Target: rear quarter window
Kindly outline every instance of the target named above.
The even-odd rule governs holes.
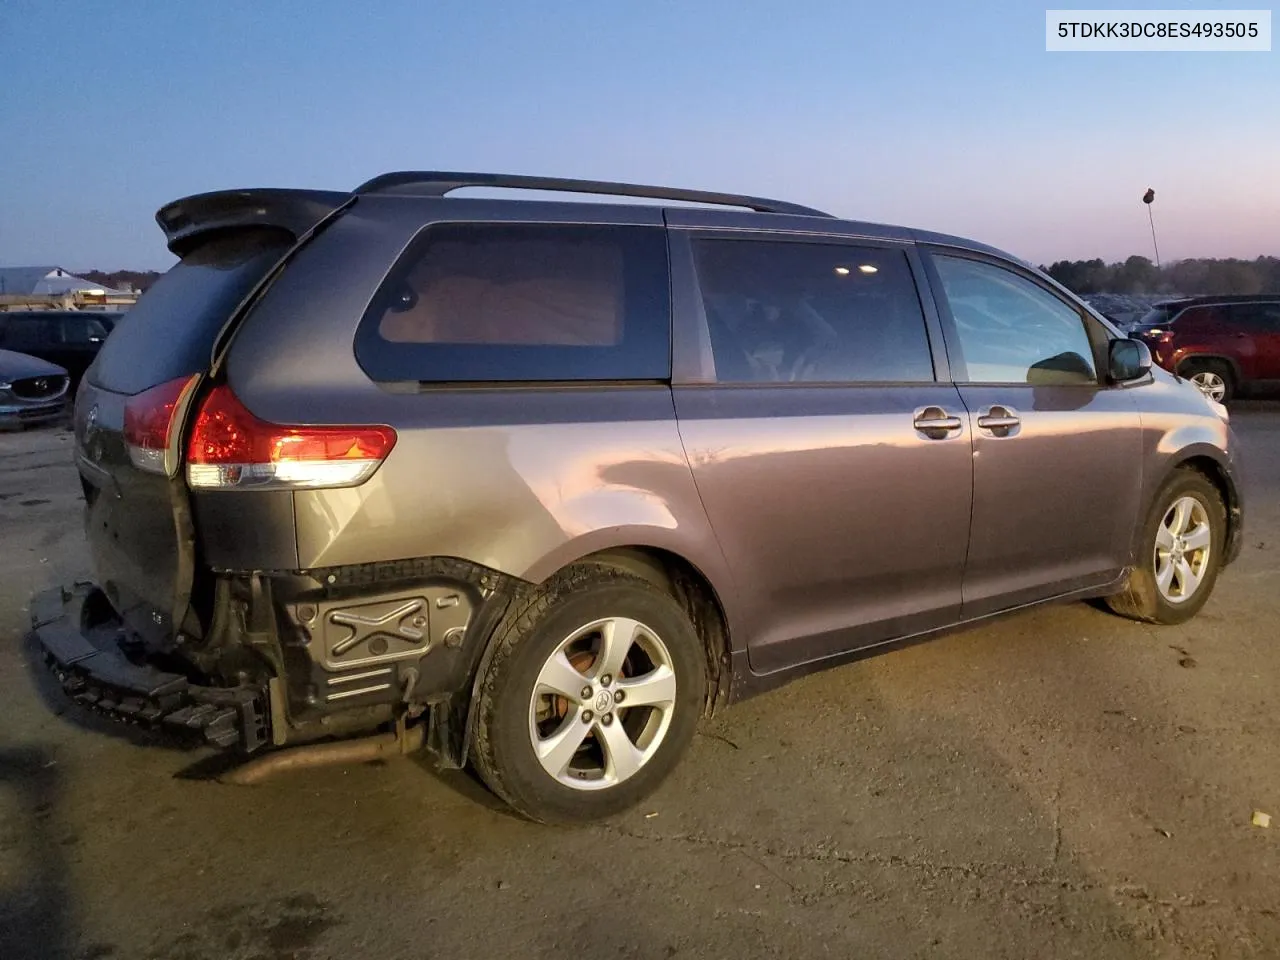
[[[1256,333],[1271,333],[1280,331],[1280,303],[1254,302],[1256,303],[1232,304],[1229,311],[1231,325],[1243,332]]]
[[[1175,316],[1176,323],[1179,329],[1206,328],[1221,325],[1227,322],[1228,314],[1226,306],[1222,305],[1206,305],[1187,308]]]
[[[1135,326],[1144,327],[1155,327],[1167,324],[1178,308],[1157,306],[1150,309],[1135,321]]]
[[[294,237],[285,231],[266,228],[238,231],[217,236],[189,253],[148,290],[130,310],[120,318],[99,353],[88,377],[95,385],[117,393],[134,394],[170,380],[207,369],[216,336],[242,299],[292,245]]]
[[[670,328],[665,231],[660,227],[553,224],[441,223],[426,228],[412,242],[376,294],[356,333],[356,356],[363,369],[375,381],[475,382],[660,380],[670,375]]]
[[[105,342],[108,331],[105,325],[98,319],[90,315],[64,316],[62,320],[62,339],[66,344],[77,345],[88,345]]]

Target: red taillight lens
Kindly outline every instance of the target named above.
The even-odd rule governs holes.
[[[312,488],[356,485],[371,476],[396,443],[396,432],[388,426],[319,426],[281,425],[261,420],[245,408],[225,384],[214,388],[199,409],[188,445],[187,468],[188,483],[195,489],[216,489],[254,487]]]
[[[163,383],[131,397],[124,403],[123,434],[131,462],[138,468],[151,473],[166,474],[176,468],[176,451],[171,453],[177,412],[198,379],[198,375],[190,375]]]

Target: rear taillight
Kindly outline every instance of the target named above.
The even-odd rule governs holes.
[[[128,398],[124,406],[123,433],[130,459],[135,467],[150,473],[170,475],[177,470],[177,452],[174,437],[178,412],[198,380],[198,374],[169,381]]]
[[[189,485],[194,489],[303,488],[351,486],[363,482],[374,473],[397,441],[395,431],[388,426],[322,426],[282,425],[263,421],[247,410],[225,384],[215,387],[200,406],[188,443],[187,476]]]

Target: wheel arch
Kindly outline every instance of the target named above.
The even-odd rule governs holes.
[[[1242,381],[1242,370],[1238,361],[1230,356],[1218,354],[1197,352],[1180,356],[1174,365],[1174,372],[1185,379],[1189,379],[1185,371],[1188,366],[1196,363],[1211,362],[1217,362],[1225,364],[1230,370],[1237,385]]]
[[[1203,475],[1222,495],[1226,513],[1227,532],[1224,565],[1234,560],[1239,554],[1242,530],[1243,506],[1238,485],[1230,470],[1218,459],[1205,453],[1196,453],[1178,462],[1174,469],[1191,469]]]
[[[1232,469],[1224,460],[1220,451],[1209,445],[1197,445],[1180,451],[1153,486],[1149,500],[1153,505],[1155,497],[1180,470],[1190,470],[1200,474],[1216,488],[1222,497],[1226,512],[1226,547],[1224,555],[1224,566],[1237,558],[1240,550],[1243,521],[1243,504],[1240,489]],[[1140,545],[1135,538],[1134,556],[1138,555]]]
[[[707,670],[707,693],[704,710],[708,716],[729,699],[729,687],[732,674],[730,659],[732,648],[726,611],[719,593],[710,578],[696,565],[681,555],[666,549],[649,546],[628,545],[603,549],[575,561],[571,566],[590,564],[616,567],[648,580],[673,596],[684,608],[703,644]]]
[[[683,607],[703,645],[707,674],[704,716],[709,716],[731,700],[732,662],[731,630],[722,594],[702,568],[680,553],[648,543],[628,543],[607,546],[578,555],[551,570],[545,563],[536,568],[537,575],[518,579],[517,595],[508,601],[517,604],[549,580],[570,568],[595,565],[621,569],[654,584],[668,593]],[[492,660],[495,637],[492,629],[502,617],[496,617],[493,622],[470,682],[458,761],[465,765],[474,732],[479,687]]]

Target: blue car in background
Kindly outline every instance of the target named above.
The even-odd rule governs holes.
[[[0,349],[0,428],[10,429],[65,419],[71,399],[69,393],[71,378],[65,368],[41,359],[21,353]]]

